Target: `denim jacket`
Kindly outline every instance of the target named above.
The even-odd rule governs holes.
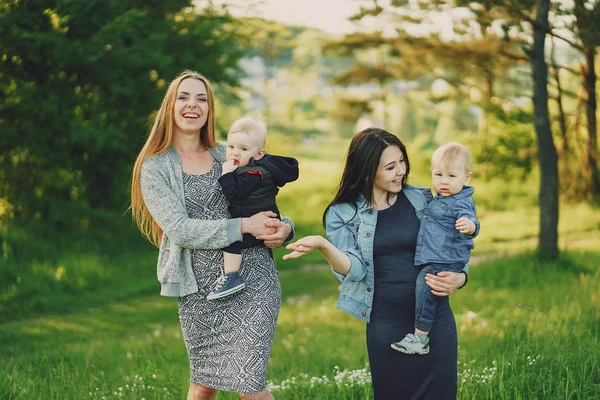
[[[346,312],[364,321],[369,322],[372,307],[374,282],[373,255],[373,244],[377,220],[377,211],[361,194],[356,205],[348,203],[333,204],[326,213],[326,234],[332,244],[348,256],[351,261],[350,271],[345,276],[333,270],[334,275],[342,282],[337,308]],[[415,209],[417,217],[422,220],[426,206],[433,198],[430,189],[410,185],[406,185],[402,190],[406,197]],[[464,272],[469,271],[466,266]]]
[[[449,264],[454,263],[468,263],[471,250],[474,246],[472,239],[478,235],[480,228],[480,224],[476,216],[476,209],[472,196],[475,190],[470,186],[463,186],[462,190],[457,194],[447,197],[438,195],[426,207],[418,235],[415,262],[417,266],[429,263]],[[476,228],[472,235],[467,235],[459,232],[455,227],[456,220],[462,217],[466,217],[474,223]]]

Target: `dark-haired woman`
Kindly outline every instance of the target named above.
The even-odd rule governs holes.
[[[431,339],[430,353],[426,355],[406,355],[393,350],[390,346],[399,331],[411,330],[414,325],[415,281],[420,270],[414,266],[415,248],[423,210],[432,198],[431,190],[406,184],[410,168],[406,148],[396,136],[381,129],[370,128],[357,133],[351,142],[340,184],[336,195],[324,212],[323,220],[329,241],[321,236],[308,236],[288,245],[286,249],[293,250],[283,259],[296,258],[316,249],[323,255],[342,284],[337,307],[367,322],[366,336],[375,400],[420,399],[455,399],[457,389],[457,341],[455,321],[447,296],[466,283],[466,273],[443,272],[437,275],[427,275],[427,282],[433,293],[441,297],[436,310],[436,319],[430,333]]]

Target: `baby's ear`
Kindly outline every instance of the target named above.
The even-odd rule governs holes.
[[[261,149],[258,153],[256,157],[255,158],[254,156],[255,160],[260,160],[266,153],[265,149]]]
[[[466,182],[465,180],[465,185],[468,185],[469,184],[473,174],[472,172],[468,172],[467,175]]]

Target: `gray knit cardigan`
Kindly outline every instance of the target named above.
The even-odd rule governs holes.
[[[241,218],[213,220],[204,220],[189,218],[185,203],[181,159],[175,148],[171,146],[167,151],[149,157],[143,164],[141,174],[141,191],[143,199],[152,217],[164,232],[159,250],[157,266],[157,276],[161,286],[161,295],[172,297],[184,296],[197,292],[198,288],[192,268],[191,249],[220,249],[242,239],[241,228]],[[214,148],[209,148],[211,155],[220,163],[225,162],[225,144],[220,143]],[[291,225],[292,231],[288,241],[293,239],[293,222],[288,218],[282,217],[283,221]]]

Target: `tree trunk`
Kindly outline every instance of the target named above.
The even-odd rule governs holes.
[[[586,110],[588,134],[587,149],[587,160],[591,181],[589,187],[591,192],[590,195],[594,198],[598,198],[600,194],[600,172],[598,169],[598,162],[597,123],[596,114],[597,104],[595,88],[596,81],[594,52],[595,48],[584,48],[584,55],[587,63],[584,79],[584,83],[587,94],[587,105]]]
[[[548,13],[549,15],[550,0],[539,0],[537,6],[536,19],[533,25],[534,35],[533,45],[531,51],[531,61],[533,84],[534,122],[537,139],[541,176],[539,196],[540,214],[539,254],[542,259],[556,259],[558,255],[558,219],[559,215],[558,200],[558,168],[557,155],[551,131],[549,117],[547,80],[548,71],[544,53],[546,34],[549,30]]]
[[[557,91],[556,99],[558,110],[559,124],[561,132],[561,138],[562,140],[557,151],[558,157],[562,156],[566,159],[566,152],[568,148],[568,132],[566,118],[562,100],[563,98],[563,92],[560,77],[560,71],[555,58],[555,47],[554,40],[552,39],[551,54],[550,60],[552,65],[551,73],[556,83]],[[564,164],[566,169],[568,166],[566,161],[562,163]]]

